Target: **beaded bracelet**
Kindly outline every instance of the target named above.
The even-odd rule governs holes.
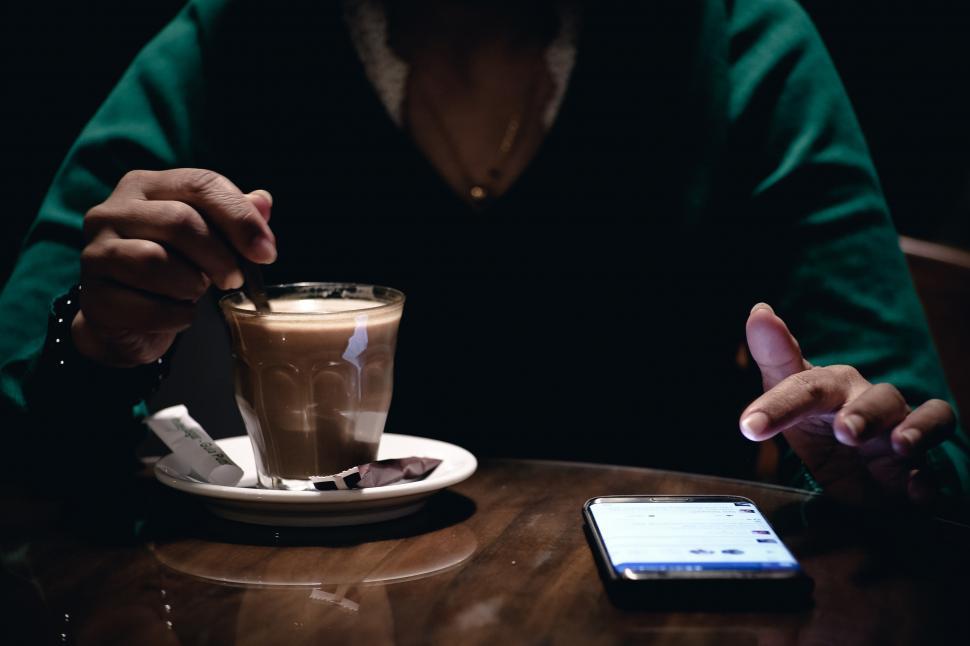
[[[103,388],[109,385],[114,393],[121,393],[135,400],[146,397],[155,391],[169,372],[170,361],[175,345],[162,357],[151,363],[131,368],[116,368],[103,365],[79,353],[72,342],[71,325],[80,308],[81,284],[76,284],[65,294],[53,301],[49,314],[47,336],[41,358],[41,368],[56,382],[78,386],[87,383]]]

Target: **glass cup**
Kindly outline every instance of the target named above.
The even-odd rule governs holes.
[[[386,287],[344,283],[300,283],[267,287],[272,312],[260,315],[242,291],[222,297],[219,303],[229,326],[232,339],[236,400],[254,449],[259,485],[264,488],[301,490],[311,488],[310,476],[332,475],[353,466],[375,460],[391,400],[396,336],[405,298],[402,292]]]

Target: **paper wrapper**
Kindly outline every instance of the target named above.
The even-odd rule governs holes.
[[[243,470],[230,459],[197,422],[189,414],[185,405],[177,405],[159,411],[143,420],[174,454],[176,471],[184,475],[192,475],[203,481],[224,486],[235,486],[243,476]]]
[[[440,465],[441,460],[427,457],[407,457],[394,459],[386,459],[353,467],[334,475],[309,478],[316,489],[322,491],[361,489],[413,482],[424,479]]]

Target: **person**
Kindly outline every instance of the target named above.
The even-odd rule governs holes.
[[[409,295],[400,335],[395,396],[387,430],[446,438],[480,453],[629,463],[752,477],[756,442],[785,438],[787,477],[857,505],[908,499],[958,509],[970,491],[968,453],[865,144],[837,75],[811,23],[792,0],[596,2],[438,0],[296,4],[194,0],[142,51],[80,136],[57,174],[2,297],[4,424],[11,441],[50,442],[68,456],[95,444],[105,465],[130,457],[142,401],[159,381],[178,339],[213,292],[242,286],[239,258],[263,264],[268,281],[345,280],[393,285]],[[737,352],[743,329],[755,370]]]

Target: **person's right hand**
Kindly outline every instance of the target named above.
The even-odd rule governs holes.
[[[71,328],[74,345],[81,354],[108,365],[128,367],[150,363],[162,356],[172,344],[177,334],[192,323],[196,303],[213,283],[221,289],[236,289],[244,284],[236,253],[254,262],[268,264],[276,259],[276,240],[268,225],[272,199],[268,192],[259,190],[246,194],[219,173],[201,169],[177,169],[165,171],[131,171],[123,177],[107,200],[89,210],[83,220],[86,243],[81,255],[81,303]]]

